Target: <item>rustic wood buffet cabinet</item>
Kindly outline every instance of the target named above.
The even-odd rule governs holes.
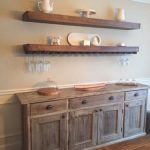
[[[41,96],[36,93],[38,92],[32,92],[17,94],[22,106],[23,132],[23,150],[72,150],[93,149],[104,145],[113,143],[118,141],[125,140],[139,136],[145,135],[145,117],[148,87],[144,85],[139,84],[136,86],[125,86],[112,84],[108,84],[105,88],[98,91],[87,92],[83,91],[78,91],[73,88],[63,89],[60,90],[58,96]]]

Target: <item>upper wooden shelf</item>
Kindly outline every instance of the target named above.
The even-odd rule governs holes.
[[[61,45],[55,46],[40,44],[25,44],[24,46],[24,50],[26,54],[56,54],[60,53],[62,54],[67,53],[65,54],[80,53],[87,54],[91,53],[95,54],[93,53],[111,54],[135,54],[139,51],[139,47],[134,47],[118,46],[77,46]]]
[[[58,24],[65,25],[82,26],[90,27],[105,28],[119,29],[126,30],[131,30],[140,29],[140,23],[124,22],[112,20],[108,20],[100,19],[89,18],[73,16],[64,15],[56,14],[48,14],[40,12],[38,12],[26,11],[23,15],[23,20],[25,21],[34,22],[43,23]]]

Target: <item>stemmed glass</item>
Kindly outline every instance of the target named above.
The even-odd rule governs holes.
[[[34,56],[28,56],[27,61],[27,68],[29,72],[35,72],[40,73],[49,72],[51,65],[50,61],[45,59],[47,58],[44,56],[36,56],[32,55]]]

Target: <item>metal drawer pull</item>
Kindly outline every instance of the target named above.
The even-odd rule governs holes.
[[[137,93],[134,94],[135,98],[136,97],[140,95]]]
[[[82,104],[87,104],[87,102],[88,101],[84,100],[83,99]]]
[[[126,107],[129,107],[128,103],[127,105],[126,103]]]
[[[49,110],[53,109],[53,106],[52,105],[48,105],[47,108],[47,110]]]
[[[110,100],[114,100],[115,99],[114,96],[110,96],[109,99]]]

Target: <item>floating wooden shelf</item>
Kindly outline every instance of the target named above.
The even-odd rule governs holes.
[[[105,28],[111,28],[116,29],[129,30],[140,29],[140,23],[124,22],[112,20],[108,20],[100,19],[89,18],[73,16],[64,15],[56,14],[48,14],[40,12],[38,12],[26,11],[23,15],[23,20],[25,21],[34,22],[43,23],[58,24],[65,25],[82,26],[90,27]]]
[[[53,46],[41,44],[25,44],[24,46],[24,50],[26,54],[57,54],[59,53],[64,54],[81,53],[85,54],[92,53],[98,53],[115,54],[135,54],[139,51],[139,47],[134,47],[118,46],[86,46],[75,46],[63,45]]]

